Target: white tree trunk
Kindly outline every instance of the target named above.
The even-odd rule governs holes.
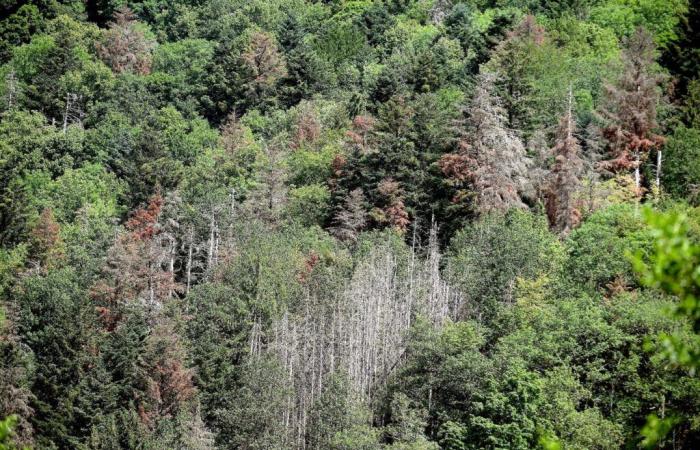
[[[635,186],[637,194],[638,196],[640,192],[641,179],[640,168],[640,160],[638,152],[636,155],[635,173],[634,171],[635,185]]]

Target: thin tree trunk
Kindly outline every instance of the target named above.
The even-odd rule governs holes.
[[[186,294],[189,294],[191,283],[192,256],[193,250],[193,231],[190,227],[189,233],[189,237],[188,254],[186,272]]]
[[[207,257],[207,270],[209,270],[213,265],[214,252],[215,240],[215,219],[212,211],[210,222],[210,230],[209,247],[209,251]]]
[[[634,171],[635,182],[635,186],[637,194],[638,196],[640,192],[641,179],[640,168],[640,158],[638,152],[636,155],[635,173]]]

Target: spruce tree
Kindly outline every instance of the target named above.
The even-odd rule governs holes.
[[[567,110],[560,122],[557,132],[555,145],[552,149],[555,160],[551,170],[551,177],[546,197],[547,213],[551,228],[561,235],[567,235],[579,222],[581,217],[577,204],[576,194],[581,186],[580,178],[583,168],[583,160],[579,157],[580,149],[578,140],[575,136],[575,123],[572,111],[573,96],[570,89]]]
[[[493,93],[496,76],[492,73],[486,72],[479,75],[475,93],[470,105],[466,110],[466,117],[457,146],[456,152],[444,155],[439,162],[441,169],[451,183],[459,188],[469,187],[475,192],[475,205],[478,213],[485,214],[496,211],[504,212],[513,207],[525,208],[520,193],[526,191],[529,183],[525,176],[529,161],[526,155],[524,146],[518,136],[506,126],[505,112],[498,97]]]
[[[599,167],[614,173],[634,169],[635,184],[638,192],[641,188],[641,167],[651,150],[659,149],[665,139],[654,131],[658,126],[656,121],[657,107],[661,99],[660,86],[663,78],[654,71],[655,57],[655,47],[652,36],[640,26],[628,40],[622,56],[625,71],[615,85],[606,85],[606,101],[600,114],[606,122],[602,133],[607,140],[610,159],[601,163]],[[661,153],[659,153],[657,165],[657,175],[660,171]]]

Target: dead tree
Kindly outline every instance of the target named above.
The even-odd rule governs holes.
[[[623,54],[624,72],[616,84],[606,86],[606,101],[600,115],[607,124],[603,128],[603,134],[607,141],[611,158],[600,163],[599,168],[615,173],[632,169],[634,173],[635,185],[639,195],[641,187],[641,166],[647,158],[650,151],[656,149],[660,152],[664,138],[653,131],[657,128],[656,117],[656,108],[661,99],[660,86],[663,78],[654,72],[655,48],[652,38],[643,28],[639,28],[628,40]],[[657,175],[660,174],[661,154],[659,153],[657,160]]]
[[[308,291],[294,310],[289,310],[274,323],[267,351],[274,353],[281,361],[293,392],[281,417],[294,448],[305,448],[310,408],[321,395],[329,377],[340,370],[346,373],[354,396],[360,401],[367,402],[371,401],[378,387],[386,382],[392,371],[398,366],[405,351],[405,336],[416,316],[421,314],[437,326],[459,308],[459,297],[440,277],[440,256],[437,241],[437,227],[434,225],[426,259],[418,258],[407,249],[398,252],[388,244],[375,248],[358,263],[344,290],[333,294]],[[251,353],[260,352],[260,339],[251,338]]]
[[[466,119],[460,127],[462,136],[458,142],[457,151],[443,156],[440,161],[440,167],[451,183],[461,188],[468,183],[476,195],[476,210],[483,215],[495,211],[502,212],[514,207],[525,208],[519,193],[528,189],[527,168],[529,164],[524,146],[516,134],[507,128],[505,112],[498,97],[493,94],[496,74],[486,72],[480,75],[475,94],[470,105],[466,110]]]
[[[555,161],[551,171],[551,180],[546,196],[547,213],[551,228],[561,235],[565,236],[579,223],[581,215],[578,205],[577,194],[581,187],[580,177],[584,167],[584,161],[579,157],[580,149],[578,140],[575,136],[576,129],[572,111],[573,105],[573,96],[570,88],[569,93],[567,111],[560,121],[559,128],[557,132],[555,145],[552,151]]]

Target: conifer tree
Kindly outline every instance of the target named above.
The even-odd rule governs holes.
[[[282,55],[273,36],[268,33],[260,31],[255,31],[250,36],[247,47],[241,56],[241,61],[247,71],[247,78],[244,88],[247,96],[254,100],[258,100],[265,96],[277,83],[279,80],[287,74],[286,64]]]
[[[385,199],[386,203],[380,214],[382,220],[387,222],[393,229],[402,234],[405,233],[410,222],[401,193],[401,189],[399,183],[390,178],[384,178],[378,185],[378,191]]]
[[[152,197],[147,207],[137,210],[127,222],[126,231],[119,234],[108,255],[108,261],[103,270],[105,276],[93,287],[92,295],[98,302],[105,326],[109,329],[113,328],[119,319],[120,306],[132,302],[139,302],[152,308],[157,309],[177,292],[181,290],[181,286],[175,280],[172,260],[175,237],[167,233],[160,219],[164,201],[160,194]]]
[[[457,151],[443,156],[439,163],[442,170],[450,182],[459,188],[465,188],[468,181],[476,196],[476,210],[483,215],[493,211],[505,211],[513,207],[525,208],[520,196],[529,183],[525,177],[528,162],[524,146],[518,136],[506,126],[505,112],[498,97],[493,94],[495,74],[487,72],[479,75],[476,91],[470,105],[466,110],[466,118],[457,147]],[[459,193],[455,200],[459,199]]]
[[[0,417],[4,418],[11,415],[16,416],[15,433],[15,440],[21,444],[31,444],[33,430],[29,420],[33,414],[33,410],[30,405],[32,395],[29,389],[29,382],[31,354],[21,343],[15,324],[7,317],[6,309],[0,304]]]
[[[543,27],[537,23],[536,18],[529,14],[515,28],[507,33],[506,37],[494,50],[492,58],[488,63],[489,67],[498,72],[500,78],[495,81],[496,90],[502,99],[505,112],[506,110],[507,123],[511,128],[530,131],[535,124],[534,115],[538,113],[531,101],[534,87],[532,81],[533,52],[545,43],[546,34]]]
[[[348,241],[355,242],[360,231],[365,227],[367,214],[364,207],[365,199],[362,189],[358,188],[351,191],[346,198],[342,207],[337,213],[334,218],[334,224],[331,231],[336,237],[344,241]]]
[[[29,251],[29,262],[38,268],[45,269],[56,265],[63,255],[62,250],[62,244],[60,234],[60,226],[56,221],[53,212],[51,208],[45,208],[42,212],[30,233],[29,242],[30,246]]]
[[[138,28],[135,15],[128,7],[124,6],[114,13],[114,21],[106,32],[102,43],[98,43],[97,50],[100,57],[117,73],[128,72],[143,75],[150,73],[151,67],[151,52],[155,43],[148,38],[142,30]]]
[[[581,185],[580,178],[583,168],[583,160],[579,157],[580,148],[578,140],[575,136],[575,123],[572,111],[573,96],[570,89],[567,110],[560,122],[556,137],[555,145],[552,150],[555,159],[551,172],[551,180],[546,196],[547,213],[551,228],[563,236],[567,234],[580,222],[580,213],[576,204],[576,194]]]
[[[635,184],[638,194],[641,187],[641,167],[651,150],[659,148],[664,141],[663,137],[654,132],[657,127],[656,116],[656,108],[661,99],[659,86],[663,78],[654,72],[655,56],[655,47],[652,36],[640,26],[628,40],[623,53],[624,72],[616,84],[606,86],[606,102],[601,112],[601,116],[607,123],[603,130],[603,134],[607,141],[611,159],[601,162],[600,167],[613,173],[634,169]],[[659,153],[657,174],[660,170],[661,153]]]

